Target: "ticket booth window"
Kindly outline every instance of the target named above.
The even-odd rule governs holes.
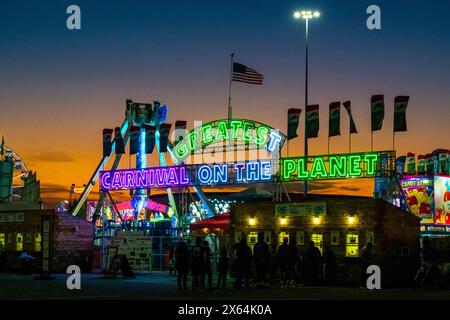
[[[16,236],[16,243],[15,241],[16,247],[16,251],[22,251],[23,249],[23,234],[21,233],[17,233]]]
[[[349,257],[358,257],[359,255],[359,237],[358,233],[354,232],[353,232],[346,234],[346,256]]]
[[[253,232],[249,232],[249,234],[247,236],[247,243],[251,248],[253,251],[254,246],[257,242],[258,238],[258,232],[252,231]]]
[[[289,242],[289,233],[287,232],[280,232],[278,238],[278,243],[279,245],[283,244],[284,238],[287,238]]]
[[[34,247],[34,251],[36,252],[40,252],[42,248],[41,246],[42,242],[42,238],[40,233],[36,233],[35,236]]]
[[[4,233],[0,233],[0,247],[6,246],[6,242],[5,235]]]
[[[321,233],[313,233],[311,236],[311,241],[313,241],[315,245],[320,251],[321,254],[323,254],[323,234]]]

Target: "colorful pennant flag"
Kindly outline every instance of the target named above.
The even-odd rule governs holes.
[[[125,148],[123,139],[120,128],[118,127],[116,127],[114,131],[115,131],[115,135],[114,139],[115,145],[115,153],[118,154],[125,154]]]
[[[150,154],[153,152],[155,144],[155,137],[156,127],[154,126],[148,125],[144,125],[145,133],[145,152],[146,154]]]
[[[167,150],[169,134],[171,126],[171,124],[164,123],[160,125],[159,130],[159,152],[166,152]]]
[[[299,123],[299,119],[301,114],[302,109],[289,108],[291,109],[288,109],[287,125],[288,129],[288,135],[287,139],[290,140],[295,138],[298,137],[297,132],[298,127]]]
[[[351,101],[345,101],[343,104],[343,105],[347,112],[349,116],[350,120],[350,134],[357,133],[358,133],[352,114],[351,105]]]
[[[139,152],[140,143],[140,127],[138,126],[131,126],[130,129],[130,156]]]
[[[406,111],[409,100],[409,96],[396,96],[394,102],[394,132],[402,132],[407,131]]]
[[[371,131],[376,131],[381,130],[384,118],[384,96],[382,95],[373,95],[371,99]]]
[[[111,142],[112,137],[113,129],[109,129],[105,128],[104,130],[103,128],[103,157],[108,157],[111,155],[112,149],[112,140]]]
[[[306,132],[307,138],[314,138],[318,137],[319,127],[319,105],[308,105],[306,108]]]
[[[329,137],[337,136],[340,135],[340,102],[332,102],[329,106]]]

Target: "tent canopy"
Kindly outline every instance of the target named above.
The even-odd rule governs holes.
[[[257,187],[254,186],[234,194],[235,195],[231,195],[232,198],[236,200],[242,200],[261,199],[265,199],[273,197],[273,194],[261,188]]]
[[[200,230],[205,228],[212,229],[217,229],[228,230],[230,225],[230,215],[229,213],[225,213],[206,219],[193,223],[190,227],[191,231]]]

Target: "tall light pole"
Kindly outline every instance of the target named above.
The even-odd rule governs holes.
[[[299,11],[294,12],[294,19],[301,19],[305,20],[305,52],[306,50],[305,59],[305,126],[304,149],[304,154],[306,165],[308,167],[308,147],[307,126],[306,128],[307,118],[306,109],[308,105],[308,48],[309,26],[309,20],[314,18],[318,18],[320,16],[320,12],[316,11],[305,10]],[[307,197],[308,191],[307,180],[305,180],[304,185],[304,196]]]

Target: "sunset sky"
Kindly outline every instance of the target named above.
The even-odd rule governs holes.
[[[235,51],[236,61],[249,66],[264,74],[264,86],[256,86],[237,83],[233,85],[233,111],[235,117],[254,119],[286,131],[286,109],[295,107],[304,109],[304,22],[293,19],[292,14],[295,9],[311,8],[321,10],[321,18],[311,22],[310,37],[310,103],[320,105],[321,128],[318,139],[311,139],[309,145],[311,155],[327,153],[328,108],[329,102],[351,100],[355,122],[360,133],[352,136],[352,151],[370,151],[370,96],[376,94],[385,94],[386,112],[383,130],[374,134],[374,150],[392,150],[393,102],[395,95],[411,96],[407,114],[408,132],[396,134],[396,150],[398,155],[413,152],[417,154],[429,153],[438,148],[450,149],[450,2],[446,0],[424,1],[342,1],[242,0],[214,1],[208,0],[184,1],[162,0],[140,1],[22,1],[3,0],[0,5],[0,135],[23,158],[30,169],[38,172],[44,200],[49,202],[68,197],[70,185],[87,183],[101,157],[101,129],[117,127],[123,122],[126,98],[141,102],[163,101],[169,106],[168,123],[186,119],[190,128],[195,120],[209,121],[226,117],[229,74],[229,54]],[[329,182],[316,185],[320,192],[371,195],[373,182],[369,180],[353,180],[348,182]],[[342,108],[341,136],[331,139],[331,153],[348,152],[348,117]],[[66,28],[66,7],[71,4],[79,4],[82,14],[82,30],[72,32]],[[382,30],[366,29],[366,8],[372,4],[380,5],[382,14]],[[290,143],[290,155],[303,155],[303,123],[298,138]]]

